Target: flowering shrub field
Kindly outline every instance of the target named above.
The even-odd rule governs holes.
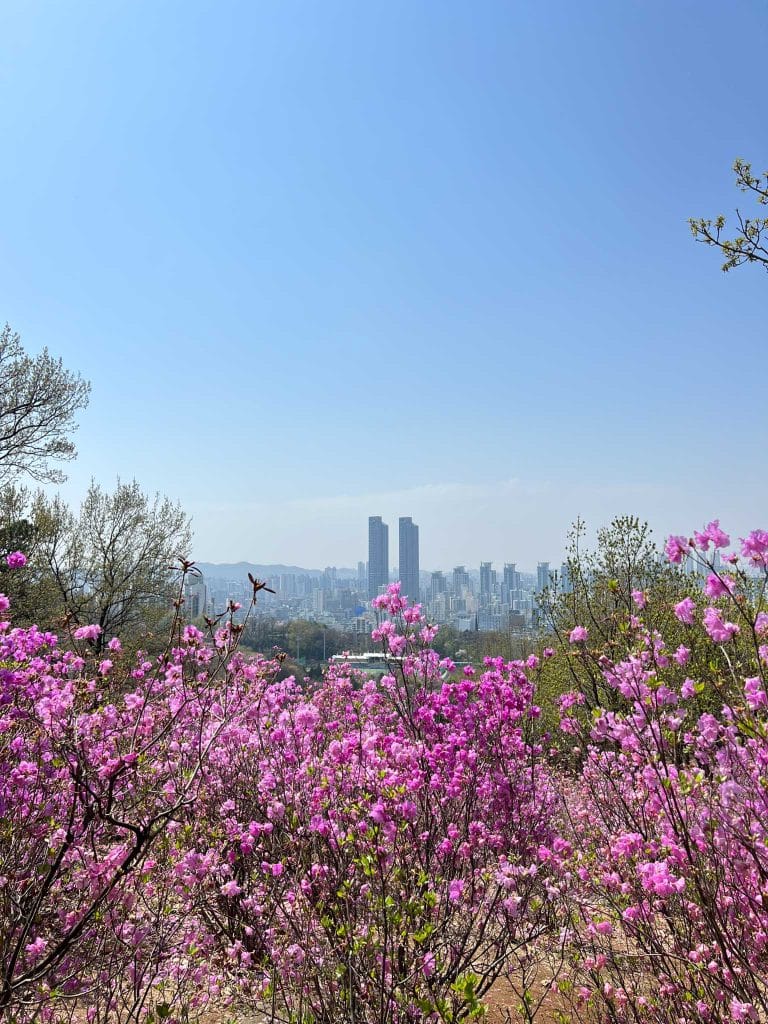
[[[641,617],[648,595],[635,593],[636,612],[626,622],[635,639],[635,653],[615,665],[606,654],[588,651],[588,637],[570,635],[580,657],[599,657],[605,680],[620,698],[617,710],[596,709],[588,719],[580,713],[584,697],[575,691],[561,697],[562,727],[582,759],[581,772],[570,781],[567,826],[573,852],[558,863],[574,888],[570,964],[576,976],[575,996],[607,1020],[714,1021],[768,1019],[768,757],[766,678],[768,659],[768,614],[764,611],[768,562],[768,532],[756,530],[741,542],[741,555],[723,554],[728,571],[717,571],[707,562],[709,549],[726,549],[731,543],[716,521],[691,539],[671,537],[666,552],[673,564],[693,553],[707,574],[699,604],[689,597],[676,604],[673,614],[689,629],[689,642],[669,651],[662,636],[645,628]],[[720,646],[727,669],[692,678],[685,672],[694,643]]]
[[[335,669],[309,694],[292,683],[254,688],[251,709],[218,742],[210,784],[198,808],[206,826],[179,862],[191,913],[205,922],[239,976],[240,991],[255,1002],[290,1008],[297,1019],[317,1021],[456,1020],[479,1009],[479,999],[514,956],[543,932],[545,914],[540,864],[542,846],[553,841],[555,793],[537,747],[527,738],[538,711],[522,667],[497,663],[448,683],[441,677],[451,666],[441,662],[428,647],[432,632],[393,590],[377,603],[389,616],[378,633],[401,660],[397,673],[377,685]]]
[[[617,660],[593,641],[586,623],[524,663],[494,659],[460,672],[431,648],[436,630],[392,588],[375,602],[381,619],[373,638],[383,646],[392,671],[376,684],[337,664],[319,681],[278,680],[279,663],[238,652],[239,628],[230,616],[207,636],[178,619],[161,657],[129,659],[93,625],[79,628],[67,644],[51,633],[0,622],[0,1018],[20,1022],[189,1020],[212,1007],[296,1024],[457,1022],[483,1017],[483,997],[500,977],[517,993],[508,1011],[530,1021],[545,1011],[529,981],[543,975],[555,995],[544,1006],[568,1019],[670,1022],[768,1020],[768,742],[766,709],[768,533],[754,530],[731,555],[729,539],[716,521],[692,538],[671,537],[666,551],[673,564],[691,555],[710,565],[696,596],[674,602],[675,644],[646,624],[656,595],[636,589],[621,628],[628,642]],[[559,660],[600,672],[611,702],[597,708],[578,688],[560,695],[557,733],[546,734],[536,701],[536,682],[543,665]],[[7,565],[24,573],[24,555],[13,552]]]

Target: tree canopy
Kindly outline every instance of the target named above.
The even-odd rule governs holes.
[[[190,522],[180,506],[166,497],[145,494],[136,481],[118,482],[111,493],[93,481],[78,512],[71,510],[59,496],[51,498],[40,491],[33,495],[24,488],[9,486],[0,491],[0,545],[4,551],[24,547],[30,561],[25,573],[4,581],[24,620],[48,626],[66,622],[74,628],[93,623],[102,627],[96,648],[113,635],[151,647],[152,633],[168,617],[176,592],[174,564],[187,554],[191,541]]]
[[[61,482],[66,478],[64,472],[49,463],[73,460],[77,453],[70,436],[76,428],[75,414],[88,404],[90,384],[64,367],[61,359],[56,359],[45,349],[35,357],[28,355],[22,347],[20,336],[6,324],[0,331],[0,484],[25,474],[40,482]]]

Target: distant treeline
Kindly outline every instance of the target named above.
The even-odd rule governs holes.
[[[378,646],[370,638],[369,634],[340,630],[311,620],[299,619],[286,622],[264,616],[248,620],[241,642],[244,647],[268,655],[276,649],[287,654],[290,660],[305,667],[320,666],[334,655],[347,651],[354,653],[376,650]],[[447,624],[440,627],[433,646],[442,656],[461,661],[482,662],[483,657],[497,655],[510,659],[525,657],[534,649],[533,639],[520,638],[508,632],[459,632]]]

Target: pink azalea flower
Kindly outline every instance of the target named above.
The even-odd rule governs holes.
[[[465,885],[465,881],[458,879],[454,879],[449,884],[449,900],[452,902],[456,902],[461,898]]]
[[[681,686],[681,697],[688,699],[695,695],[695,682],[688,677]]]
[[[761,708],[768,707],[768,699],[761,680],[758,676],[745,679],[744,693],[746,702],[751,711],[755,711]]]
[[[734,593],[735,585],[734,581],[727,577],[721,577],[715,574],[709,574],[705,587],[705,592],[709,598],[715,598]]]
[[[680,622],[689,625],[693,625],[694,621],[694,613],[696,609],[696,605],[690,597],[686,597],[674,606],[674,613]]]
[[[730,1004],[731,1018],[735,1021],[741,1021],[757,1019],[757,1014],[754,1007],[751,1003],[739,1001],[732,997]]]
[[[41,958],[48,944],[44,938],[38,937],[32,942],[26,945],[25,948],[32,961],[35,962]]]
[[[683,558],[687,556],[690,547],[689,542],[686,537],[672,535],[668,539],[665,546],[665,551],[669,560],[674,563],[678,564],[682,562]]]
[[[76,628],[73,635],[76,640],[95,640],[102,633],[102,628],[97,624],[90,624]]]
[[[742,538],[741,552],[744,557],[748,558],[753,565],[760,567],[768,566],[768,531],[759,529],[751,532],[746,539]]]
[[[720,527],[719,520],[714,520],[707,525],[703,532],[694,531],[694,536],[697,546],[703,551],[707,551],[710,541],[715,548],[724,548],[729,546],[730,542],[730,538]]]
[[[727,642],[740,632],[739,626],[729,622],[724,623],[718,610],[713,607],[709,607],[704,611],[703,622],[705,629],[712,640],[716,643],[723,643]]]

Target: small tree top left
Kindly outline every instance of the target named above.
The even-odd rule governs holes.
[[[25,473],[37,481],[58,483],[66,479],[65,473],[50,462],[71,461],[77,454],[70,436],[76,429],[75,414],[88,404],[91,384],[64,367],[61,359],[56,359],[45,349],[35,357],[29,356],[22,347],[20,336],[7,324],[0,331],[0,483],[7,482]]]

